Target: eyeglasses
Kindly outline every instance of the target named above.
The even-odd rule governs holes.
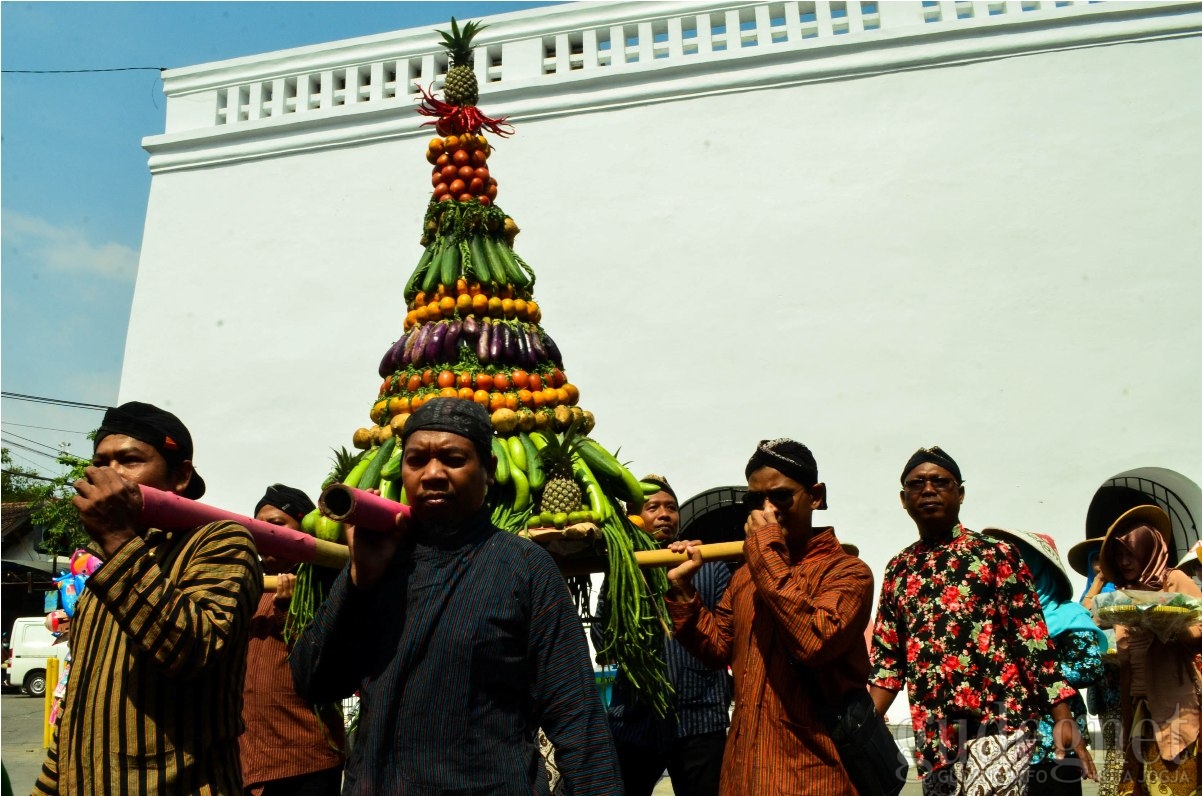
[[[788,510],[792,506],[796,496],[800,490],[795,491],[787,488],[779,488],[763,492],[746,492],[742,499],[744,507],[750,510],[756,510],[761,508],[766,500],[771,502],[773,506],[782,511]]]
[[[949,491],[955,487],[957,483],[955,479],[941,476],[933,476],[931,477],[918,477],[906,480],[903,485],[906,491],[913,494],[919,494],[924,491],[928,482],[937,492],[944,493]]]

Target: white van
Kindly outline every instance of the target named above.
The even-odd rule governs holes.
[[[23,693],[37,697],[43,697],[47,689],[46,676],[46,660],[52,657],[58,657],[60,670],[68,654],[68,647],[66,643],[55,644],[56,638],[45,626],[45,617],[33,617],[17,618],[14,622],[10,636],[9,656],[3,671],[3,680],[6,685],[19,685]]]

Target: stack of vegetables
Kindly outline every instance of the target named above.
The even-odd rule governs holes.
[[[654,487],[642,484],[611,453],[589,436],[596,422],[592,414],[579,406],[580,392],[566,377],[561,351],[542,325],[543,311],[534,298],[535,272],[513,249],[519,227],[496,202],[499,186],[488,165],[494,150],[483,130],[505,138],[513,129],[502,119],[489,119],[476,108],[477,78],[468,64],[479,25],[471,22],[460,28],[453,18],[450,32],[441,32],[450,61],[442,101],[425,92],[419,112],[432,117],[439,134],[426,145],[433,192],[423,223],[421,242],[424,250],[403,291],[407,309],[399,338],[385,349],[378,368],[383,382],[369,413],[370,424],[354,432],[352,444],[362,452],[352,459],[343,454],[330,478],[363,489],[378,488],[383,496],[402,501],[400,434],[412,412],[434,396],[473,401],[489,410],[495,432],[496,482],[489,495],[494,523],[513,533],[590,524],[599,530],[607,563],[609,610],[601,653],[615,660],[658,712],[666,713],[670,691],[660,654],[663,631],[662,595],[668,589],[664,570],[641,571],[634,562],[633,552],[657,547],[632,519]],[[338,536],[338,527],[314,527],[320,536]]]

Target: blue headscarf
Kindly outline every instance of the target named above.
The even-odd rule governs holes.
[[[1094,564],[1097,560],[1100,554],[1100,548],[1092,550],[1088,553],[1086,565],[1085,567],[1087,580],[1085,588],[1078,602],[1084,599],[1092,587],[1097,574],[1095,573]],[[1104,593],[1111,592],[1116,590],[1116,586],[1112,583],[1107,582],[1103,587],[1100,593]]]
[[[1038,551],[1026,542],[1015,539],[1014,541],[1031,573],[1050,636],[1055,638],[1064,633],[1088,631],[1094,633],[1103,652],[1109,648],[1109,642],[1105,634],[1094,622],[1090,613],[1077,602],[1065,601],[1060,598],[1064,581],[1060,579],[1063,574]]]

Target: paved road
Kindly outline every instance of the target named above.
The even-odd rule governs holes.
[[[44,755],[42,726],[44,705],[42,699],[23,696],[16,691],[5,689],[0,698],[0,754],[16,794],[30,793],[40,771]]]

